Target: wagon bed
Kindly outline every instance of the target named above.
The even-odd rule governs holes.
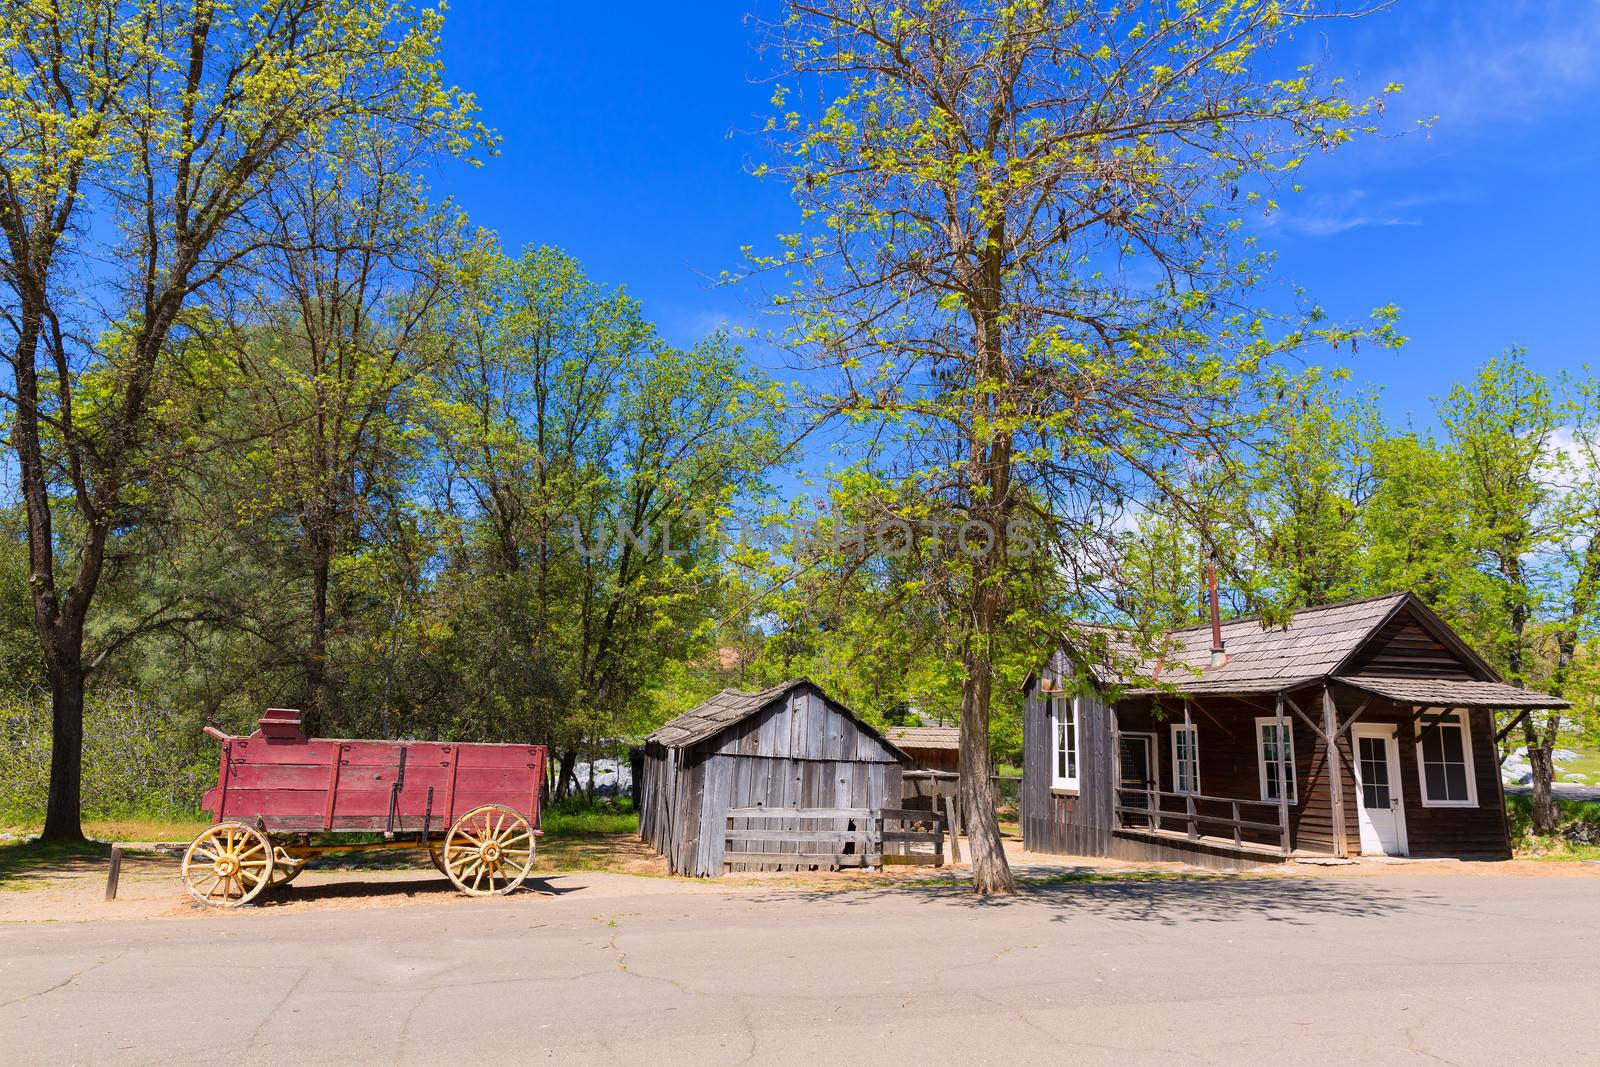
[[[252,901],[264,891],[292,880],[316,856],[333,850],[427,849],[435,864],[462,892],[504,894],[520,885],[532,863],[546,763],[546,747],[533,745],[307,738],[302,730],[298,710],[269,708],[253,734],[239,738],[208,726],[205,731],[222,742],[217,785],[206,793],[200,805],[214,816],[214,825],[194,840],[184,858],[184,880],[192,895],[207,905],[232,906]],[[311,834],[382,833],[383,841],[313,845]]]
[[[546,754],[544,746],[478,743],[308,739],[301,730],[297,710],[271,708],[261,720],[259,730],[245,738],[210,731],[223,742],[217,784],[200,803],[219,822],[237,820],[275,832],[327,833],[380,831],[399,834],[443,831],[461,814],[485,804],[505,804],[537,819]]]

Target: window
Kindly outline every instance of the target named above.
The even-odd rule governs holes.
[[[1171,728],[1173,791],[1180,794],[1199,794],[1199,771],[1196,727],[1192,725],[1174,724]]]
[[[1464,710],[1428,709],[1418,719],[1417,757],[1423,806],[1431,807],[1476,807],[1477,803],[1468,716]]]
[[[1075,790],[1079,788],[1079,750],[1078,697],[1058,697],[1051,700],[1053,768],[1052,783],[1054,787]]]
[[[1261,717],[1256,719],[1260,788],[1261,799],[1276,802],[1279,798],[1280,754],[1278,750],[1278,725],[1275,717]],[[1294,760],[1294,740],[1292,724],[1285,720],[1283,731],[1285,750],[1280,756],[1286,765],[1287,777],[1286,799],[1291,805],[1297,801],[1297,781]]]

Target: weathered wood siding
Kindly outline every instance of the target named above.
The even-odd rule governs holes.
[[[640,835],[667,858],[672,873],[712,877],[722,873],[726,813],[730,807],[820,808],[893,808],[900,804],[902,753],[870,732],[814,686],[798,687],[755,713],[686,748],[674,749],[652,743],[646,749],[646,775]]]
[[[1482,672],[1424,626],[1407,611],[1403,611],[1376,632],[1339,673],[1346,675],[1365,674],[1387,676],[1471,679],[1482,677]]]
[[[1491,712],[1483,708],[1468,712],[1477,803],[1475,807],[1426,807],[1423,803],[1421,770],[1417,756],[1416,745],[1421,724],[1413,710],[1374,699],[1357,722],[1395,724],[1408,849],[1411,855],[1493,859],[1509,858],[1511,850]],[[1345,770],[1347,849],[1352,856],[1361,854],[1357,790],[1351,767],[1351,734],[1348,730],[1339,739]],[[1342,722],[1361,704],[1363,697],[1339,695]]]
[[[1024,705],[1023,774],[1019,803],[1025,849],[1038,852],[1085,855],[1109,855],[1115,787],[1116,747],[1112,709],[1098,692],[1089,691],[1079,705],[1079,789],[1074,793],[1054,789],[1048,699],[1041,691],[1039,681],[1048,681],[1053,688],[1075,685],[1075,672],[1065,654],[1058,652],[1026,689]]]
[[[1159,789],[1173,791],[1171,726],[1182,721],[1182,702],[1168,697],[1160,709],[1150,699],[1124,700],[1114,711],[1099,701],[1083,709],[1080,730],[1082,768],[1076,796],[1051,790],[1051,741],[1046,703],[1035,679],[1025,693],[1022,824],[1025,848],[1040,852],[1139,859],[1182,858],[1193,863],[1194,852],[1186,847],[1112,832],[1111,806],[1116,791],[1117,735],[1128,732],[1153,733],[1153,766]],[[1411,854],[1501,858],[1510,854],[1491,712],[1479,708],[1469,713],[1478,804],[1472,808],[1425,808],[1416,750],[1417,712],[1333,683],[1331,687],[1340,727],[1365,704],[1361,723],[1395,723],[1408,843]],[[1191,700],[1191,718],[1196,729],[1201,794],[1226,798],[1261,799],[1260,761],[1254,719],[1273,717],[1273,694],[1247,697],[1208,696]],[[1485,670],[1409,611],[1402,611],[1377,631],[1339,670],[1346,676],[1356,675],[1485,679]],[[1326,746],[1319,733],[1286,707],[1285,720],[1293,732],[1297,795],[1289,810],[1291,849],[1329,855],[1336,851],[1333,789]],[[1360,854],[1359,813],[1349,730],[1338,735],[1346,853]],[[1323,687],[1319,682],[1290,694],[1301,711],[1321,728]],[[1058,685],[1075,677],[1063,653],[1055,654],[1040,675]],[[1274,822],[1276,809],[1250,804],[1240,815],[1251,821]],[[1276,833],[1245,830],[1243,840],[1276,846]],[[1213,802],[1197,802],[1199,812],[1228,815],[1229,807]],[[1181,798],[1165,798],[1162,810],[1177,813],[1186,810]],[[1202,827],[1202,832],[1226,837],[1232,830]],[[1240,858],[1224,855],[1227,866]]]

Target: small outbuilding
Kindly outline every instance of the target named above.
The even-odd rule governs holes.
[[[909,758],[879,731],[803,677],[760,692],[725,691],[665,724],[647,738],[644,750],[639,835],[666,858],[672,873],[713,876],[723,873],[726,817],[730,808],[823,809],[878,809],[898,807],[901,799],[901,773]]]
[[[959,772],[959,728],[951,726],[908,726],[888,728],[887,735],[892,742],[909,756],[914,766],[920,770],[954,773]]]

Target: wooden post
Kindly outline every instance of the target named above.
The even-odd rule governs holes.
[[[1280,832],[1280,848],[1283,855],[1288,856],[1291,850],[1287,794],[1287,769],[1285,733],[1284,694],[1280,690],[1275,701],[1276,758],[1278,763],[1278,801]]]
[[[1122,828],[1121,813],[1121,799],[1122,785],[1120,742],[1120,724],[1115,704],[1107,702],[1106,711],[1110,724],[1109,734],[1112,756],[1111,826],[1114,831]]]
[[[1331,792],[1331,814],[1334,844],[1334,855],[1339,858],[1347,858],[1345,798],[1343,788],[1342,761],[1338,747],[1337,708],[1331,693],[1331,687],[1325,684],[1323,690],[1323,731],[1327,738],[1327,748],[1326,763]]]
[[[1189,700],[1185,699],[1183,703],[1185,747],[1188,768],[1192,771],[1198,769],[1197,737],[1194,731]],[[1195,842],[1198,838],[1196,811],[1194,796],[1198,786],[1197,775],[1191,773],[1185,795],[1187,830],[1188,839]]]
[[[950,839],[951,862],[955,864],[961,863],[961,853],[958,838],[958,824],[956,818],[957,805],[955,799],[947,795],[944,799],[947,823]]]
[[[117,895],[123,852],[123,846],[114,844],[111,850],[109,871],[105,894],[105,901],[114,901]]]
[[[1236,846],[1242,846],[1242,829],[1240,825],[1240,809],[1238,801],[1234,800],[1231,805],[1232,809],[1233,829],[1234,842]]]

